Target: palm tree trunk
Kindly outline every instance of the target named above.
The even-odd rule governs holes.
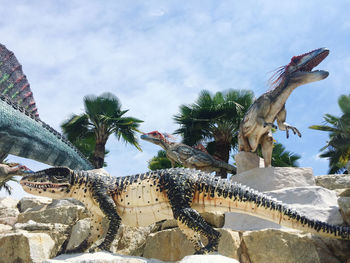
[[[227,163],[228,163],[231,146],[230,143],[217,141],[215,145],[215,151],[213,155],[221,160],[226,162]],[[218,172],[216,172],[216,176],[220,176],[222,178],[227,178],[227,171],[224,169],[220,169],[220,171]]]
[[[93,161],[93,165],[94,165],[96,169],[102,168],[104,164],[105,150],[105,146],[106,142],[96,142],[94,154]]]

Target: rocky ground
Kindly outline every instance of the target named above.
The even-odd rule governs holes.
[[[5,197],[0,199],[0,262],[51,262],[155,262],[239,262],[243,263],[318,262],[331,263],[350,262],[350,245],[348,241],[342,241],[324,238],[297,231],[270,226],[266,230],[263,223],[257,227],[256,222],[245,219],[247,224],[240,224],[240,232],[221,227],[234,225],[233,221],[243,215],[226,214],[226,221],[224,215],[205,214],[206,219],[218,229],[222,234],[219,246],[219,255],[185,257],[193,254],[194,250],[192,245],[180,231],[174,221],[168,221],[141,228],[122,226],[112,246],[112,253],[101,252],[92,254],[58,255],[63,253],[65,249],[74,248],[89,234],[89,215],[82,204],[73,199],[53,200],[47,198],[27,197],[18,201]],[[291,195],[296,195],[294,202],[299,208],[309,210],[308,206],[301,201],[306,198],[305,203],[311,203],[325,213],[319,213],[317,209],[312,210],[312,215],[328,218],[328,222],[340,220],[336,213],[339,208],[345,222],[350,223],[350,176],[346,175],[316,177],[316,186],[312,177],[302,180],[291,180],[293,187],[289,187],[288,180],[277,180],[273,189],[260,190],[267,192],[277,192],[276,196],[289,200]],[[254,185],[254,179],[249,179],[251,184]],[[244,180],[238,176],[235,180]],[[340,204],[334,204],[334,199]],[[270,182],[268,186],[274,183]],[[259,188],[259,185],[253,187]]]

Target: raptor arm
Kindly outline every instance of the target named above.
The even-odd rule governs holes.
[[[286,110],[284,106],[281,111],[277,114],[277,123],[280,130],[285,131],[286,131],[286,137],[289,138],[289,130],[292,130],[294,134],[296,134],[300,137],[301,137],[301,133],[299,131],[296,127],[292,126],[285,122],[286,118]]]

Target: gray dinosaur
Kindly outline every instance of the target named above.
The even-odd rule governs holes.
[[[260,96],[251,106],[246,113],[240,125],[238,140],[238,145],[239,151],[251,152],[255,152],[260,144],[265,164],[265,168],[271,166],[271,162],[273,146],[273,139],[271,129],[277,127],[274,123],[277,119],[278,129],[286,132],[287,139],[289,136],[289,130],[301,137],[301,134],[297,128],[286,123],[286,113],[285,104],[292,91],[299,86],[324,79],[330,74],[327,71],[319,70],[310,71],[315,67],[329,54],[329,50],[325,48],[320,48],[307,53],[293,57],[288,65],[281,67],[277,73],[277,77],[273,83],[274,88]]]
[[[211,172],[218,172],[222,169],[232,174],[236,174],[236,168],[233,166],[221,160],[216,159],[208,153],[196,148],[190,146],[185,144],[172,142],[166,139],[164,135],[158,131],[154,131],[146,134],[141,135],[141,139],[151,142],[162,147],[166,152],[167,157],[171,162],[173,167],[175,167],[175,163],[178,163],[188,168],[192,168],[204,171]]]

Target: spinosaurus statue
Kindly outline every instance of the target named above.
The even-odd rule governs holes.
[[[206,151],[204,147],[196,148],[189,146],[185,144],[172,142],[167,140],[166,136],[158,131],[154,131],[146,134],[141,135],[141,139],[151,142],[162,147],[166,152],[167,158],[171,161],[172,167],[175,167],[175,163],[182,164],[184,167],[197,169],[202,171],[211,172],[219,172],[222,168],[232,174],[236,174],[236,168],[233,166],[221,160],[216,159]]]
[[[251,106],[246,113],[240,125],[238,139],[239,151],[251,152],[255,152],[260,144],[261,146],[265,167],[270,167],[273,147],[273,139],[271,129],[277,127],[274,123],[277,119],[278,129],[286,132],[287,139],[289,136],[289,130],[301,137],[301,134],[297,128],[286,123],[286,113],[285,104],[292,91],[299,86],[324,79],[330,74],[327,71],[319,70],[310,71],[325,59],[329,53],[329,50],[325,48],[320,48],[298,56],[294,56],[288,65],[281,67],[275,74],[275,80],[272,80],[273,89],[260,96]]]
[[[30,86],[25,75],[23,73],[22,68],[15,56],[13,52],[9,51],[4,45],[0,44],[0,158],[3,159],[9,154],[35,160],[53,166],[66,166],[73,169],[84,170],[94,169],[91,163],[63,136],[40,119]],[[23,170],[21,166],[16,168],[1,169],[0,175],[5,176],[8,174],[21,174]]]

